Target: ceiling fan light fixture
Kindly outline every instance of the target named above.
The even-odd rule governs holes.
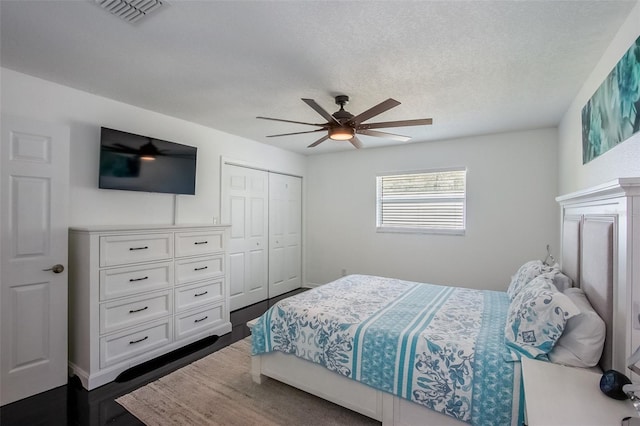
[[[346,126],[341,126],[339,127],[334,127],[329,129],[329,138],[333,140],[342,141],[351,140],[354,136],[355,132],[353,128]]]
[[[146,161],[154,161],[156,159],[155,156],[147,154],[144,154],[140,156],[140,159]]]

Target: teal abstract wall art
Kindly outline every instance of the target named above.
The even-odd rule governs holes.
[[[582,110],[582,129],[583,165],[627,139],[640,130],[640,37],[638,37],[609,74]]]

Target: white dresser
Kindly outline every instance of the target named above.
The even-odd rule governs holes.
[[[226,334],[232,330],[229,315],[229,294],[226,262],[227,226],[214,225],[190,226],[111,226],[71,228],[69,234],[69,371],[79,377],[84,387],[90,390],[114,380],[122,371],[175,349],[209,336]]]

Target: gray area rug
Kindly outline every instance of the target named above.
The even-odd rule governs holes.
[[[274,380],[265,378],[261,385],[255,384],[250,377],[250,338],[246,338],[115,400],[147,425],[243,425],[381,425],[379,422]]]

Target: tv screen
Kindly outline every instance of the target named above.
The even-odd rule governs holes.
[[[197,148],[189,146],[102,127],[101,132],[99,182],[99,188],[151,192],[195,195],[196,163]]]

